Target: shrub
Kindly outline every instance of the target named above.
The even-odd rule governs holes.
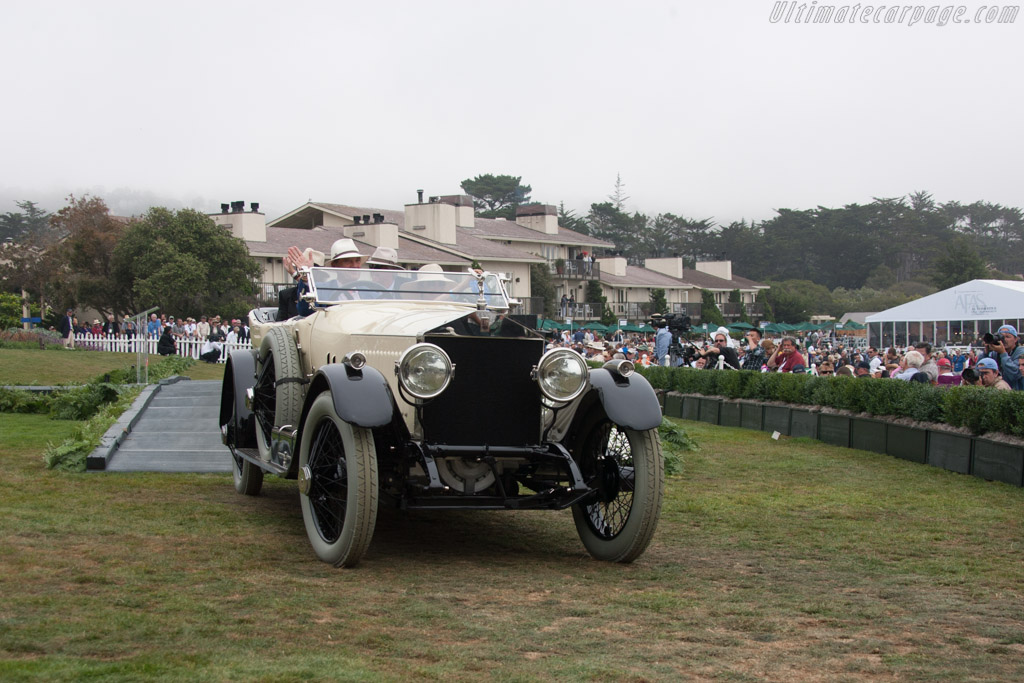
[[[683,469],[681,453],[685,451],[697,450],[697,445],[682,427],[663,417],[659,430],[659,435],[663,448],[663,456],[666,475],[680,474]]]
[[[0,413],[31,413],[42,414],[50,411],[50,396],[34,392],[0,387]]]
[[[650,379],[653,386],[683,393],[827,407],[886,417],[902,417],[924,422],[945,423],[955,427],[964,427],[976,434],[999,432],[1024,437],[1024,392],[995,390],[968,386],[943,387],[894,380],[765,373],[746,371],[707,371],[688,368],[648,368],[641,371]]]
[[[50,402],[51,415],[54,419],[67,420],[87,420],[97,413],[101,406],[114,401],[123,391],[123,386],[107,382],[101,383],[92,383],[68,389],[57,390],[52,394]]]

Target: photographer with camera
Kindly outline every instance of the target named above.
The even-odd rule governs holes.
[[[1016,328],[1010,325],[1004,325],[998,328],[995,335],[988,333],[984,334],[985,352],[984,356],[993,360],[997,365],[1003,380],[1014,390],[1024,390],[1024,377],[1020,369],[1020,360],[1024,355],[1024,346],[1020,345]]]
[[[713,345],[698,352],[698,357],[706,359],[705,369],[725,369],[726,365],[730,369],[740,369],[740,365],[737,351],[730,346],[727,328],[721,327],[713,334]]]

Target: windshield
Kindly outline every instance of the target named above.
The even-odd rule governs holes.
[[[324,268],[312,268],[310,292],[317,303],[324,304],[355,300],[404,300],[450,302],[476,305],[479,294],[479,279],[475,274],[466,273]],[[487,308],[508,309],[509,305],[495,274],[485,273],[482,278]]]

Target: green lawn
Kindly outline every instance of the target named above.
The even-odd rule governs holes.
[[[49,385],[83,383],[106,372],[136,365],[136,355],[131,353],[116,353],[99,351],[71,350],[60,348],[49,348],[45,350],[27,349],[0,349],[0,385]],[[185,373],[194,379],[222,379],[224,368],[223,364],[211,364],[197,362]],[[161,356],[149,356],[150,365],[159,363]]]
[[[40,453],[46,440],[59,440],[73,426],[33,415],[0,417],[0,679],[5,680],[460,680],[951,680],[1007,681],[1024,679],[1024,490],[887,457],[699,423],[683,423],[703,448],[685,455],[686,474],[670,479],[659,530],[649,551],[631,566],[592,562],[578,542],[569,512],[464,513],[383,511],[365,562],[353,570],[336,570],[314,559],[303,530],[295,483],[269,478],[259,498],[235,495],[228,475],[68,474],[44,470]]]

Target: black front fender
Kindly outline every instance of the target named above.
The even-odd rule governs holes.
[[[360,370],[352,370],[340,362],[323,366],[313,379],[307,398],[308,402],[326,388],[331,391],[336,413],[344,421],[361,427],[370,428],[382,427],[391,423],[394,412],[394,402],[392,393],[384,376],[377,370],[367,365]]]
[[[597,393],[605,413],[614,424],[639,431],[655,428],[661,424],[662,417],[661,408],[654,390],[645,377],[635,373],[627,378],[623,378],[603,368],[591,370],[589,376],[591,385]]]

